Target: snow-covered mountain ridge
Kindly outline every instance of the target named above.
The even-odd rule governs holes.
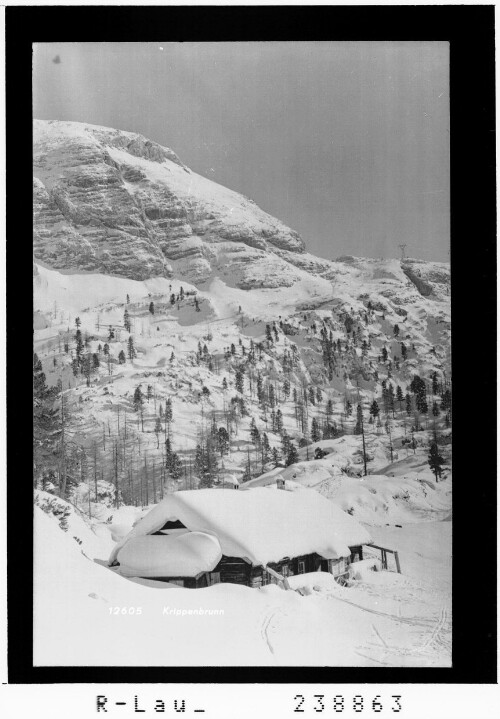
[[[386,279],[385,295],[402,304],[412,303],[417,292],[443,297],[449,281],[448,266],[442,263],[420,263],[418,276],[424,267],[432,276],[431,286],[424,285],[425,276],[417,283],[409,265],[402,268],[399,263],[346,257],[335,262],[306,253],[303,241],[298,234],[262,210],[252,201],[193,172],[185,166],[173,151],[134,133],[74,122],[34,120],[34,257],[55,269],[103,273],[141,280],[155,277],[181,277],[204,290],[215,277],[231,287],[243,289],[292,287],[313,281],[329,300],[332,282],[340,289],[345,278],[364,284],[372,279]]]
[[[173,151],[136,134],[79,123],[34,120],[34,176],[35,256],[58,269],[83,269],[141,279],[156,276],[169,277],[180,272],[195,283],[202,283],[221,272],[239,286],[250,286],[257,272],[262,286],[276,286],[277,276],[283,284],[292,284],[298,278],[284,256],[275,254],[276,249],[292,254],[304,252],[304,243],[297,233],[263,211],[252,201],[193,172],[184,165]]]

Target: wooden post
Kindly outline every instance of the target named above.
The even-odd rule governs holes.
[[[398,574],[399,573],[401,573],[400,563],[399,560],[399,556],[398,551],[395,551],[394,553],[396,564]]]
[[[283,585],[286,590],[290,590],[290,586],[287,578],[266,565],[263,570],[267,571],[267,572],[281,583],[283,584]]]

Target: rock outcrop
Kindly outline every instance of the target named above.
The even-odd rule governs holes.
[[[287,256],[304,254],[304,243],[298,234],[259,208],[254,202],[195,173],[185,166],[173,151],[136,134],[79,123],[34,120],[34,256],[56,269],[99,272],[137,279],[181,273],[195,284],[203,284],[216,275],[223,275],[228,283],[243,288],[253,286],[274,287],[279,283],[291,285],[300,278]]]

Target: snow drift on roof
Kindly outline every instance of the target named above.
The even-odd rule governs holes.
[[[119,551],[120,573],[126,576],[157,577],[196,577],[199,573],[211,571],[219,562],[222,556],[221,548],[215,536],[199,532],[188,532],[181,535],[170,536],[166,535],[142,536],[135,537],[126,543]]]
[[[133,538],[150,534],[161,529],[167,521],[179,520],[191,531],[205,532],[217,536],[224,556],[242,557],[254,565],[264,565],[270,562],[276,562],[286,557],[294,557],[315,552],[326,558],[336,558],[350,555],[349,547],[370,542],[370,535],[359,523],[331,502],[312,490],[305,489],[301,492],[269,491],[263,487],[243,492],[222,489],[215,491],[211,489],[179,491],[169,495],[148,513],[116,547],[110,556],[109,563],[113,563],[124,545]]]

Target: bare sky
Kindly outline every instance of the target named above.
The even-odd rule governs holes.
[[[73,120],[139,132],[161,144],[171,147],[192,170],[242,193],[300,233],[311,252],[331,259],[344,254],[377,257],[399,257],[398,245],[405,242],[412,257],[448,261],[449,233],[449,130],[448,42],[359,42],[159,43],[58,43],[34,45],[34,116],[43,119]]]

